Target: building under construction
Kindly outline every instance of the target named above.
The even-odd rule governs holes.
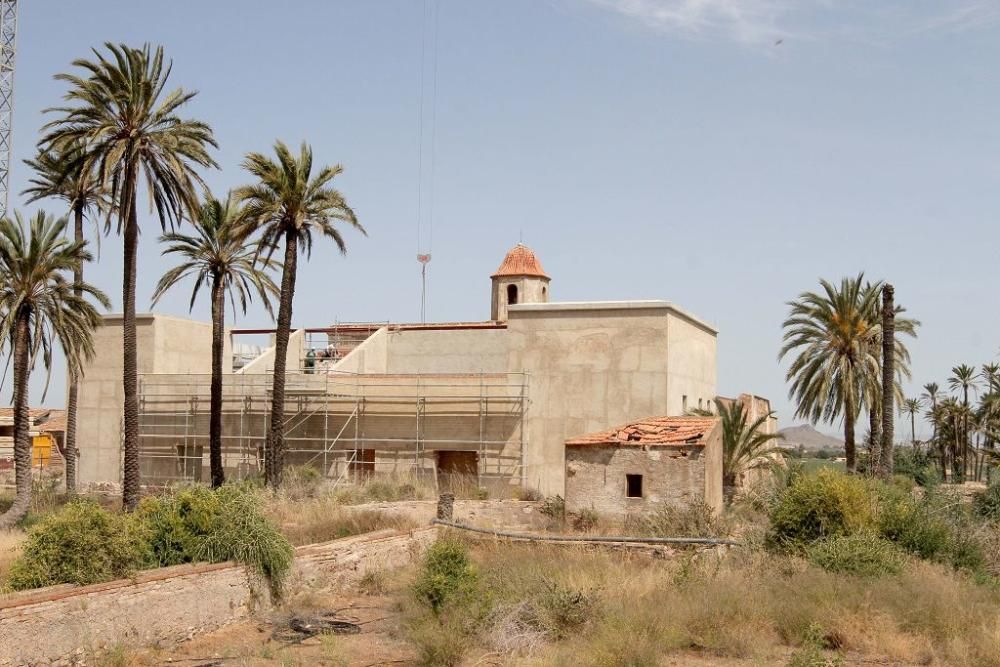
[[[654,415],[677,415],[696,407],[707,407],[716,394],[716,332],[709,324],[665,301],[549,302],[549,278],[532,252],[519,243],[491,277],[491,318],[480,322],[421,324],[346,324],[293,331],[288,349],[284,424],[287,464],[312,466],[334,480],[392,472],[426,475],[441,483],[461,474],[478,485],[517,484],[548,494],[563,493],[565,470],[564,444],[568,438]],[[138,316],[141,458],[143,481],[152,485],[207,478],[211,324],[158,315]],[[270,331],[232,330],[225,362],[223,425],[224,462],[228,477],[250,477],[263,469],[264,445],[269,425],[274,347],[266,340],[257,348],[243,341]],[[122,341],[121,316],[108,316],[96,335],[97,355],[85,371],[80,393],[79,439],[81,480],[89,482],[119,482],[121,477]]]

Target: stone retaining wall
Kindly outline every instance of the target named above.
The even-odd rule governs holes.
[[[87,654],[118,645],[131,646],[170,645],[246,617],[255,608],[269,604],[265,592],[262,599],[251,592],[243,567],[232,563],[184,565],[140,573],[136,578],[80,587],[64,585],[35,590],[0,599],[0,665],[72,664]],[[368,570],[400,567],[408,563],[434,540],[437,530],[434,526],[403,533],[383,531],[297,548],[293,576],[296,585],[344,585],[362,577]]]

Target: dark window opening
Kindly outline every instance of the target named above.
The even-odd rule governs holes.
[[[629,498],[643,498],[642,485],[643,476],[639,474],[626,474],[626,496]]]
[[[518,289],[516,285],[511,284],[507,286],[507,299],[508,305],[516,305],[518,302]]]
[[[547,298],[547,287],[543,286],[542,288],[542,292],[543,300],[546,296]]]
[[[375,471],[375,449],[355,449],[349,458],[349,472],[355,481],[366,480],[372,477]]]

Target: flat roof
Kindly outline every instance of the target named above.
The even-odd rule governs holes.
[[[586,301],[564,302],[534,303],[522,303],[509,306],[508,311],[513,313],[522,312],[594,311],[617,310],[667,310],[682,318],[715,334],[719,333],[717,328],[673,303],[663,300],[629,300],[625,301]]]

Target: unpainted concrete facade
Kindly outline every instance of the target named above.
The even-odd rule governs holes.
[[[573,435],[652,415],[676,415],[716,395],[716,332],[711,326],[667,301],[547,303],[549,279],[542,276],[493,276],[493,297],[505,294],[505,283],[524,279],[518,305],[507,306],[506,321],[446,324],[381,326],[343,357],[303,373],[304,330],[293,332],[288,359],[286,430],[290,462],[321,466],[326,475],[342,476],[359,450],[375,450],[370,471],[434,470],[442,451],[477,452],[480,474],[535,489],[546,495],[564,494],[565,440]],[[146,314],[139,318],[143,445],[160,476],[190,478],[199,465],[207,472],[208,398],[211,324]],[[97,358],[85,369],[80,416],[81,478],[82,482],[120,481],[121,409],[121,319],[111,315],[97,333]],[[272,347],[234,373],[226,367],[223,431],[227,472],[244,475],[259,467],[269,410],[269,388],[274,352]]]

